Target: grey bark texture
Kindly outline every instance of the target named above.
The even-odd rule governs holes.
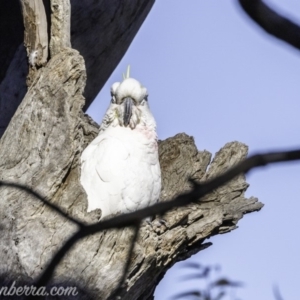
[[[24,42],[27,52],[27,56],[30,57],[30,64],[38,66],[44,65],[47,61],[48,55],[48,31],[47,24],[46,11],[44,6],[43,1],[37,0],[21,0],[25,29],[24,38]]]
[[[98,132],[98,127],[81,112],[84,101],[82,94],[86,77],[83,58],[75,50],[67,49],[52,58],[46,66],[40,70],[0,142],[0,179],[24,184],[39,192],[59,206],[70,215],[89,223],[98,221],[97,213],[86,214],[86,196],[79,183],[80,166],[79,159],[82,151]],[[205,247],[204,240],[215,234],[231,231],[244,214],[261,209],[262,205],[254,198],[246,199],[244,193],[248,186],[242,175],[229,184],[219,189],[201,201],[184,208],[175,209],[165,215],[166,225],[156,230],[144,223],[139,235],[122,299],[151,299],[155,287],[165,271],[177,261],[184,259]],[[32,278],[38,276],[53,255],[76,228],[69,222],[30,195],[14,189],[2,187],[0,191],[1,207],[1,240],[2,266],[2,273],[22,274]],[[85,290],[98,299],[108,299],[122,274],[132,233],[131,229],[106,231],[84,239],[77,244],[58,267],[55,276],[55,282],[77,282]],[[201,181],[212,177],[245,158],[248,149],[245,145],[237,142],[229,143],[219,151],[210,165],[211,154],[206,151],[198,151],[192,138],[183,133],[159,143],[159,151],[163,177],[162,202],[190,188],[187,178],[191,177],[196,180]]]
[[[24,36],[24,44],[26,48],[27,55],[29,64],[29,73],[27,77],[27,85],[30,86],[35,75],[38,67],[45,65],[47,61],[48,55],[48,28],[47,23],[46,12],[43,1],[37,0],[21,0],[22,10],[25,29]]]
[[[128,0],[124,1],[114,0],[71,0],[71,26],[66,21],[68,14],[68,1],[38,0],[38,2],[43,2],[48,21],[48,30],[53,29],[51,34],[50,47],[54,54],[62,48],[71,44],[74,49],[78,50],[85,60],[88,80],[84,92],[85,100],[84,111],[88,108],[122,58],[152,7],[154,0]],[[0,74],[0,138],[26,92],[26,76],[30,70],[27,82],[30,87],[34,76],[27,59],[23,60],[26,55],[26,49],[22,45],[24,28],[22,24],[22,15],[18,0],[0,2],[0,25],[6,28],[0,30],[0,63],[1,67]],[[10,85],[10,88],[1,86],[8,82],[13,82],[18,79],[17,84]],[[57,43],[57,50],[52,46],[55,39]],[[35,0],[22,0],[22,2],[31,2]],[[67,39],[69,33],[71,37],[71,43]],[[54,12],[50,17],[51,6]],[[71,29],[71,33],[67,30],[69,25]],[[66,9],[65,13],[61,13],[62,9]],[[15,72],[9,72],[14,67]],[[58,35],[61,39],[56,38]]]
[[[97,222],[100,216],[98,210],[87,214],[87,198],[79,182],[80,172],[80,157],[83,150],[98,133],[98,125],[83,113],[84,100],[83,93],[86,81],[86,71],[83,57],[60,39],[56,40],[51,37],[53,50],[48,63],[36,69],[32,81],[22,102],[17,109],[0,141],[0,180],[23,184],[42,194],[47,199],[58,206],[69,215],[77,218],[88,224]],[[262,206],[254,197],[247,199],[244,194],[248,186],[243,175],[235,179],[197,202],[183,208],[175,208],[164,216],[165,224],[161,226],[142,224],[135,247],[126,281],[120,295],[122,299],[152,299],[154,289],[164,274],[175,262],[187,258],[211,244],[203,242],[214,235],[227,232],[237,228],[237,224],[244,214],[260,210]],[[70,222],[31,195],[15,188],[0,186],[0,230],[1,276],[7,275],[11,280],[19,279],[23,282],[29,282],[38,277],[56,252],[77,228]],[[77,299],[111,299],[122,273],[127,257],[133,231],[130,227],[118,230],[107,230],[78,241],[57,267],[52,284],[75,285],[81,288]],[[183,134],[179,134],[159,143],[159,154],[162,171],[163,185],[160,201],[167,200],[191,188],[188,177],[201,182],[220,174],[246,157],[248,147],[238,142],[228,143],[217,153],[211,163],[211,154],[206,151],[197,151],[193,138]],[[110,47],[106,47],[107,55],[113,60],[104,72],[103,78],[107,78],[108,72],[122,56],[149,9],[150,1],[131,1],[139,4],[140,12],[129,5],[123,10],[132,9],[136,13],[126,37],[120,35],[126,31],[126,21],[118,32],[113,34],[116,42],[123,43],[123,50],[116,53]],[[65,14],[65,19],[57,18],[57,22],[66,22],[69,14]],[[62,39],[68,35],[57,31]],[[120,12],[114,11],[116,19]],[[15,69],[11,67],[11,77]],[[106,1],[98,1],[105,5]],[[7,79],[7,87],[11,85]]]

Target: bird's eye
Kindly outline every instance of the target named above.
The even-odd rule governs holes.
[[[145,98],[141,101],[141,105],[145,105],[146,104],[148,99],[146,98]]]
[[[116,99],[114,95],[111,93],[112,98],[111,99],[111,103],[115,104],[116,103]]]
[[[145,101],[148,101],[148,96],[147,94],[144,98]]]

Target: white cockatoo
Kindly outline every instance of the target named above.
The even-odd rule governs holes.
[[[129,77],[129,67],[123,81],[114,83],[111,88],[111,102],[101,124],[99,134],[87,147],[83,152],[81,158],[81,183],[86,192],[88,200],[88,212],[100,208],[102,212],[101,218],[116,214],[132,212],[156,203],[159,199],[161,187],[161,174],[158,156],[158,147],[155,120],[149,108],[147,89],[136,80]]]

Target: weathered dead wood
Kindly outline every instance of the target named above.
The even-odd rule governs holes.
[[[47,21],[45,9],[43,1],[37,0],[21,0],[23,15],[25,30],[24,39],[24,43],[26,48],[29,61],[32,66],[40,66],[44,65],[47,61],[48,53],[48,38]]]
[[[3,136],[0,142],[0,178],[23,183],[52,198],[66,175],[73,161],[77,146],[78,128],[80,121],[78,114],[84,102],[82,95],[85,82],[85,72],[83,59],[73,50],[68,50],[55,57],[44,69],[39,70],[33,84],[34,88],[30,88],[22,103],[19,107],[7,131]],[[20,207],[13,205],[18,203],[23,206],[26,202],[25,210],[38,208],[36,201],[31,200],[27,197],[19,196],[19,191],[1,189],[1,211],[4,229],[0,233],[5,242],[0,244],[1,250],[16,248],[15,239],[10,236],[11,232],[18,230],[18,225],[22,220],[30,223],[31,215],[20,211]],[[42,228],[38,226],[29,239],[19,241],[25,248],[30,247],[36,243],[44,243],[44,238],[50,235],[43,234]],[[23,258],[11,255],[3,271],[7,268],[13,271]],[[19,223],[14,223],[12,216],[17,217]],[[17,267],[18,271],[22,270]]]
[[[70,40],[71,14],[70,0],[51,0],[51,12],[52,10],[51,19],[51,32],[50,47],[51,57],[57,54],[61,51],[66,48],[70,48],[71,46]]]
[[[79,183],[80,168],[79,157],[84,148],[98,132],[97,126],[88,118],[82,114],[83,98],[81,94],[84,88],[85,72],[83,60],[75,50],[67,49],[52,58],[46,66],[40,70],[0,142],[0,179],[25,184],[41,193],[69,214],[90,223],[98,220],[98,211],[86,214],[86,196]],[[203,202],[196,203],[187,207],[175,209],[165,215],[166,225],[157,230],[146,224],[142,227],[134,250],[134,254],[122,299],[151,299],[155,286],[168,268],[178,261],[208,246],[202,242],[213,235],[235,229],[238,221],[244,214],[261,209],[262,205],[255,198],[245,199],[244,193],[248,186],[243,176],[240,177],[206,197]],[[1,187],[0,192],[1,242],[0,247],[2,264],[1,273],[20,274],[32,278],[36,277],[70,234],[75,231],[75,226],[30,196],[19,191]],[[70,281],[79,285],[96,299],[108,299],[121,277],[129,246],[128,242],[133,234],[132,230],[126,229],[106,231],[84,239],[75,246],[58,267],[55,274],[54,282]],[[212,177],[245,158],[248,148],[241,143],[235,142],[225,145],[215,157],[208,170],[211,155],[207,151],[199,152],[196,147],[192,138],[184,134],[179,135],[161,142],[159,147],[163,178],[162,201],[191,188],[186,179],[190,177],[200,181]]]
[[[68,0],[61,1],[51,0],[50,61],[46,64],[40,56],[37,64],[29,62],[34,71],[27,94],[17,110],[0,142],[0,179],[23,184],[42,194],[68,214],[87,223],[98,222],[99,210],[86,214],[86,196],[79,182],[80,170],[79,158],[84,148],[98,134],[98,126],[82,113],[84,102],[82,94],[85,86],[86,76],[84,61],[77,51],[70,49],[69,29],[70,23],[70,9]],[[263,206],[255,198],[245,199],[244,194],[247,187],[244,177],[240,176],[197,203],[168,212],[164,217],[166,224],[158,228],[144,224],[140,230],[124,288],[121,292],[122,299],[151,299],[155,286],[167,269],[175,263],[208,246],[203,243],[206,238],[235,229],[238,221],[245,214],[259,209]],[[0,187],[1,245],[1,274],[9,274],[13,278],[21,278],[27,282],[38,277],[53,255],[76,229],[75,225],[30,195],[10,187]],[[153,1],[130,1],[125,7],[123,2],[115,1],[81,2],[73,0],[73,11],[77,12],[74,24],[80,25],[73,34],[73,44],[81,49],[87,61],[87,70],[91,78],[88,82],[94,92],[103,84],[117,62],[125,52],[131,41],[150,9]],[[122,275],[130,246],[128,242],[134,233],[130,228],[109,230],[88,237],[78,242],[58,266],[52,283],[74,283],[83,289],[77,299],[83,299],[83,294],[96,299],[110,299]],[[162,202],[192,188],[186,179],[191,178],[197,181],[203,181],[225,170],[245,158],[248,149],[245,145],[236,142],[225,145],[216,156],[207,171],[211,156],[207,151],[199,152],[195,146],[193,139],[184,134],[180,134],[159,144],[159,148],[163,179]],[[47,25],[37,23],[46,9],[34,0],[23,0],[26,43],[29,54],[45,40],[40,36]],[[25,74],[17,72],[18,67],[26,61],[20,47],[0,88],[1,95],[8,96],[1,101],[6,104],[11,95],[12,78],[16,76],[20,85]],[[101,51],[94,46],[98,41],[101,45]],[[94,31],[99,30],[99,40]],[[91,93],[88,87],[87,94]]]
[[[127,0],[123,1],[115,0],[101,0],[97,1],[91,0],[71,0],[71,43],[73,47],[79,51],[84,58],[87,71],[87,82],[84,94],[86,101],[84,108],[85,111],[92,102],[124,55],[154,3],[154,0]],[[19,86],[13,86],[3,92],[2,86],[4,78],[6,83],[15,80],[15,77],[22,78],[24,77],[18,74],[7,71],[9,66],[5,60],[7,59],[11,60],[11,65],[18,66],[18,70],[28,70],[28,62],[19,60],[25,53],[16,52],[13,59],[8,50],[15,52],[17,50],[16,41],[8,35],[3,35],[0,44],[6,47],[0,47],[0,60],[1,64],[0,81],[0,137],[1,137],[20,102],[19,97],[14,96],[18,93],[24,96],[23,89],[25,82],[18,82],[21,92],[19,92]],[[14,36],[19,38],[23,36],[23,27],[14,25],[19,23],[22,18],[21,14],[16,14],[18,0],[0,2],[0,11],[2,11],[2,7],[6,7],[8,2],[15,7],[15,10],[7,9],[6,12],[8,15],[7,22],[3,24],[9,28],[8,22],[12,22]],[[60,28],[67,28],[65,14],[61,14],[61,10],[62,6],[58,6],[59,10],[53,17],[57,22],[53,29],[58,35]],[[63,34],[62,44],[63,48],[67,45],[67,36]],[[55,1],[52,1],[52,5],[55,9]],[[64,1],[57,1],[65,6]],[[9,14],[15,12],[14,16]],[[56,43],[61,43],[58,39]],[[53,54],[58,52],[54,50]],[[53,34],[52,41],[54,41]]]
[[[24,44],[26,48],[29,65],[30,65],[29,72],[27,79],[27,85],[30,86],[33,79],[36,73],[37,68],[46,64],[48,56],[48,31],[46,13],[43,1],[37,0],[23,0],[19,2],[21,2],[22,6],[22,10],[25,29],[24,38]]]

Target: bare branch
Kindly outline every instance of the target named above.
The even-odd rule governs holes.
[[[275,300],[283,300],[283,298],[280,292],[279,286],[278,285],[274,285],[273,288],[273,292]]]
[[[117,228],[121,228],[134,225],[146,218],[146,217],[163,213],[176,207],[180,207],[195,202],[199,201],[199,199],[233,179],[240,174],[245,173],[254,168],[266,165],[270,163],[283,162],[287,161],[300,160],[300,148],[299,150],[261,154],[250,157],[221,175],[204,183],[199,184],[194,182],[194,188],[189,192],[182,194],[170,201],[161,202],[146,208],[130,213],[117,216],[100,222],[96,224],[88,225],[82,228],[69,238],[63,246],[54,256],[40,277],[37,282],[37,286],[44,286],[49,282],[56,267],[66,254],[79,239],[107,229]]]
[[[55,1],[59,4],[58,11],[51,15],[52,37],[50,43],[52,55],[62,48],[69,47],[68,13],[71,13],[72,22],[71,27],[71,41],[73,48],[79,51],[84,58],[88,77],[84,95],[86,99],[84,111],[88,108],[104,85],[124,55],[154,4],[155,0],[98,1],[71,0],[72,11],[66,1],[51,0],[51,4],[54,8]],[[0,138],[4,132],[26,92],[25,80],[28,68],[23,46],[18,49],[22,42],[24,29],[18,1],[1,1],[0,8],[0,24],[4,28],[0,28],[0,85]],[[55,38],[58,44],[54,47],[53,33],[63,36],[62,44]],[[51,19],[48,4],[49,0],[36,0],[47,4],[45,6],[48,19]],[[5,87],[11,82],[9,89]],[[62,8],[67,10],[62,14]],[[5,78],[5,84],[1,83]],[[19,83],[15,82],[17,77]]]
[[[26,47],[27,51],[27,55],[29,58],[29,63],[32,67],[44,65],[47,61],[48,53],[48,36],[47,21],[45,9],[43,1],[37,0],[21,0],[23,16],[25,30],[24,43]]]
[[[286,42],[291,45],[300,50],[300,26],[296,24],[287,18],[281,15],[266,5],[263,1],[259,0],[238,0],[239,3],[248,16],[260,26],[267,32],[272,35]]]
[[[48,55],[48,27],[44,2],[39,0],[21,0],[23,19],[25,29],[24,36],[24,44],[26,48],[29,68],[26,83],[30,87],[37,73],[37,68],[43,66],[47,63]]]
[[[51,57],[63,50],[63,49],[71,47],[70,35],[71,9],[69,0],[51,0],[51,8],[52,12],[51,17],[51,32],[50,47]]]

